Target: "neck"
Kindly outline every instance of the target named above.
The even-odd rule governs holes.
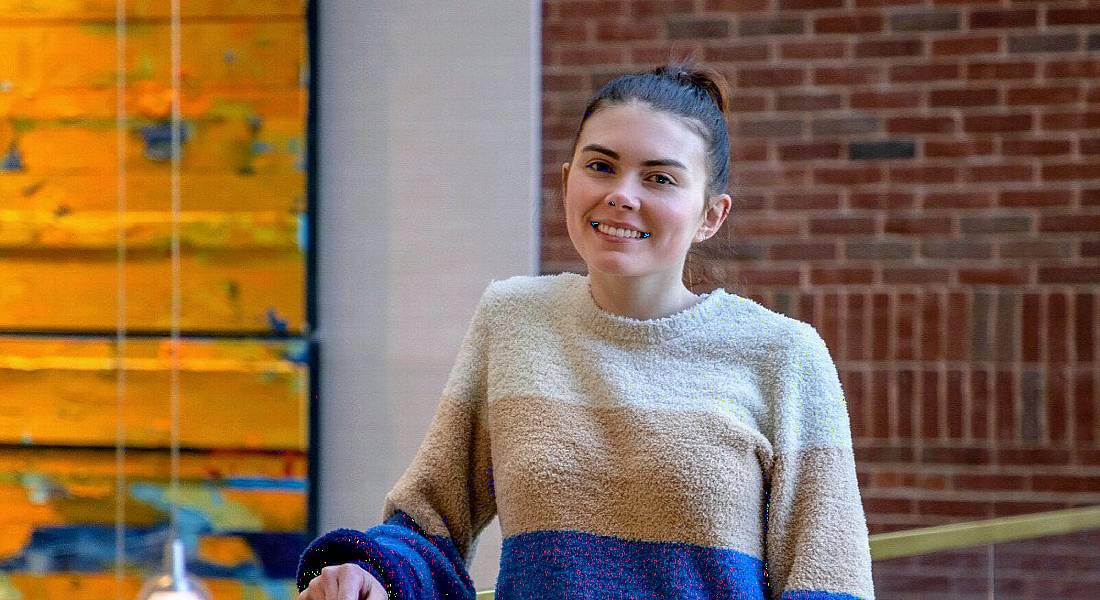
[[[692,306],[699,301],[699,297],[684,286],[682,280],[678,277],[673,280],[651,278],[610,275],[597,272],[589,272],[590,291],[597,305],[602,309],[610,313],[641,320],[656,319],[674,314]]]

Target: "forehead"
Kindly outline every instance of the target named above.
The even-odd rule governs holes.
[[[578,150],[589,144],[597,144],[616,151],[627,161],[639,161],[655,159],[675,159],[692,168],[702,169],[705,152],[704,140],[679,118],[661,111],[656,111],[642,104],[630,103],[610,106],[593,114],[585,123],[577,144]]]

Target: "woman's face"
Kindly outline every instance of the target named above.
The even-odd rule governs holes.
[[[563,193],[567,230],[572,242],[590,271],[623,276],[658,276],[679,282],[688,249],[693,242],[705,239],[716,231],[728,213],[728,203],[718,203],[722,208],[703,211],[706,181],[704,140],[675,117],[638,103],[626,103],[605,108],[592,115],[584,124],[571,162],[563,165]]]

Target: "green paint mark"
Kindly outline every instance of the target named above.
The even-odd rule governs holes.
[[[4,572],[0,571],[0,600],[23,600],[23,595],[12,583],[9,577]]]

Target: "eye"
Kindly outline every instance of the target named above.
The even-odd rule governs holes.
[[[586,164],[586,168],[592,170],[599,172],[613,173],[613,169],[610,164],[604,161],[600,160],[595,160]]]
[[[661,173],[657,173],[650,176],[649,179],[661,185],[675,185],[675,180],[665,174]]]

